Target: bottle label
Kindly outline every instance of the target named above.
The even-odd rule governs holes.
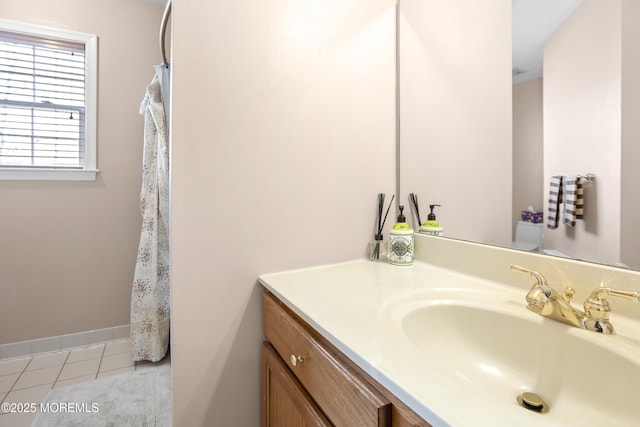
[[[414,257],[413,250],[414,252],[413,235],[402,235],[390,237],[390,248],[389,259],[392,264],[409,264],[413,263]]]

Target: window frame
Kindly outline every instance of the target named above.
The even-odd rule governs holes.
[[[98,60],[98,39],[97,35],[4,19],[0,19],[0,30],[9,32],[25,34],[39,37],[85,44],[85,153],[84,166],[80,168],[13,167],[0,166],[0,180],[34,180],[57,181],[95,181],[98,170],[97,165],[97,92]]]

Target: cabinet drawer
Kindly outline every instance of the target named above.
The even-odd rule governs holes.
[[[265,335],[296,377],[335,426],[391,426],[391,403],[383,394],[373,387],[346,362],[342,360],[328,343],[322,342],[322,338],[271,294],[264,293],[264,323]]]
[[[263,370],[262,392],[263,396],[262,411],[262,427],[283,427],[287,426],[324,427],[332,427],[332,425],[306,391],[302,388],[281,359],[275,352],[269,343],[264,343],[262,352]]]

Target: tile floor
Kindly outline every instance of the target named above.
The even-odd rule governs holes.
[[[125,372],[141,369],[157,365],[157,363],[141,362],[134,362],[131,356],[129,339],[125,339],[71,350],[8,360],[4,361],[0,360],[0,404],[13,403],[31,403],[40,404],[50,390]],[[35,417],[35,413],[5,413],[0,410],[0,427],[15,427],[30,426]]]

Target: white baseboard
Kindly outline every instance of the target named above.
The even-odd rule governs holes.
[[[31,356],[39,354],[61,351],[100,343],[129,338],[130,334],[130,325],[123,325],[114,327],[82,332],[13,343],[0,344],[0,360]]]

